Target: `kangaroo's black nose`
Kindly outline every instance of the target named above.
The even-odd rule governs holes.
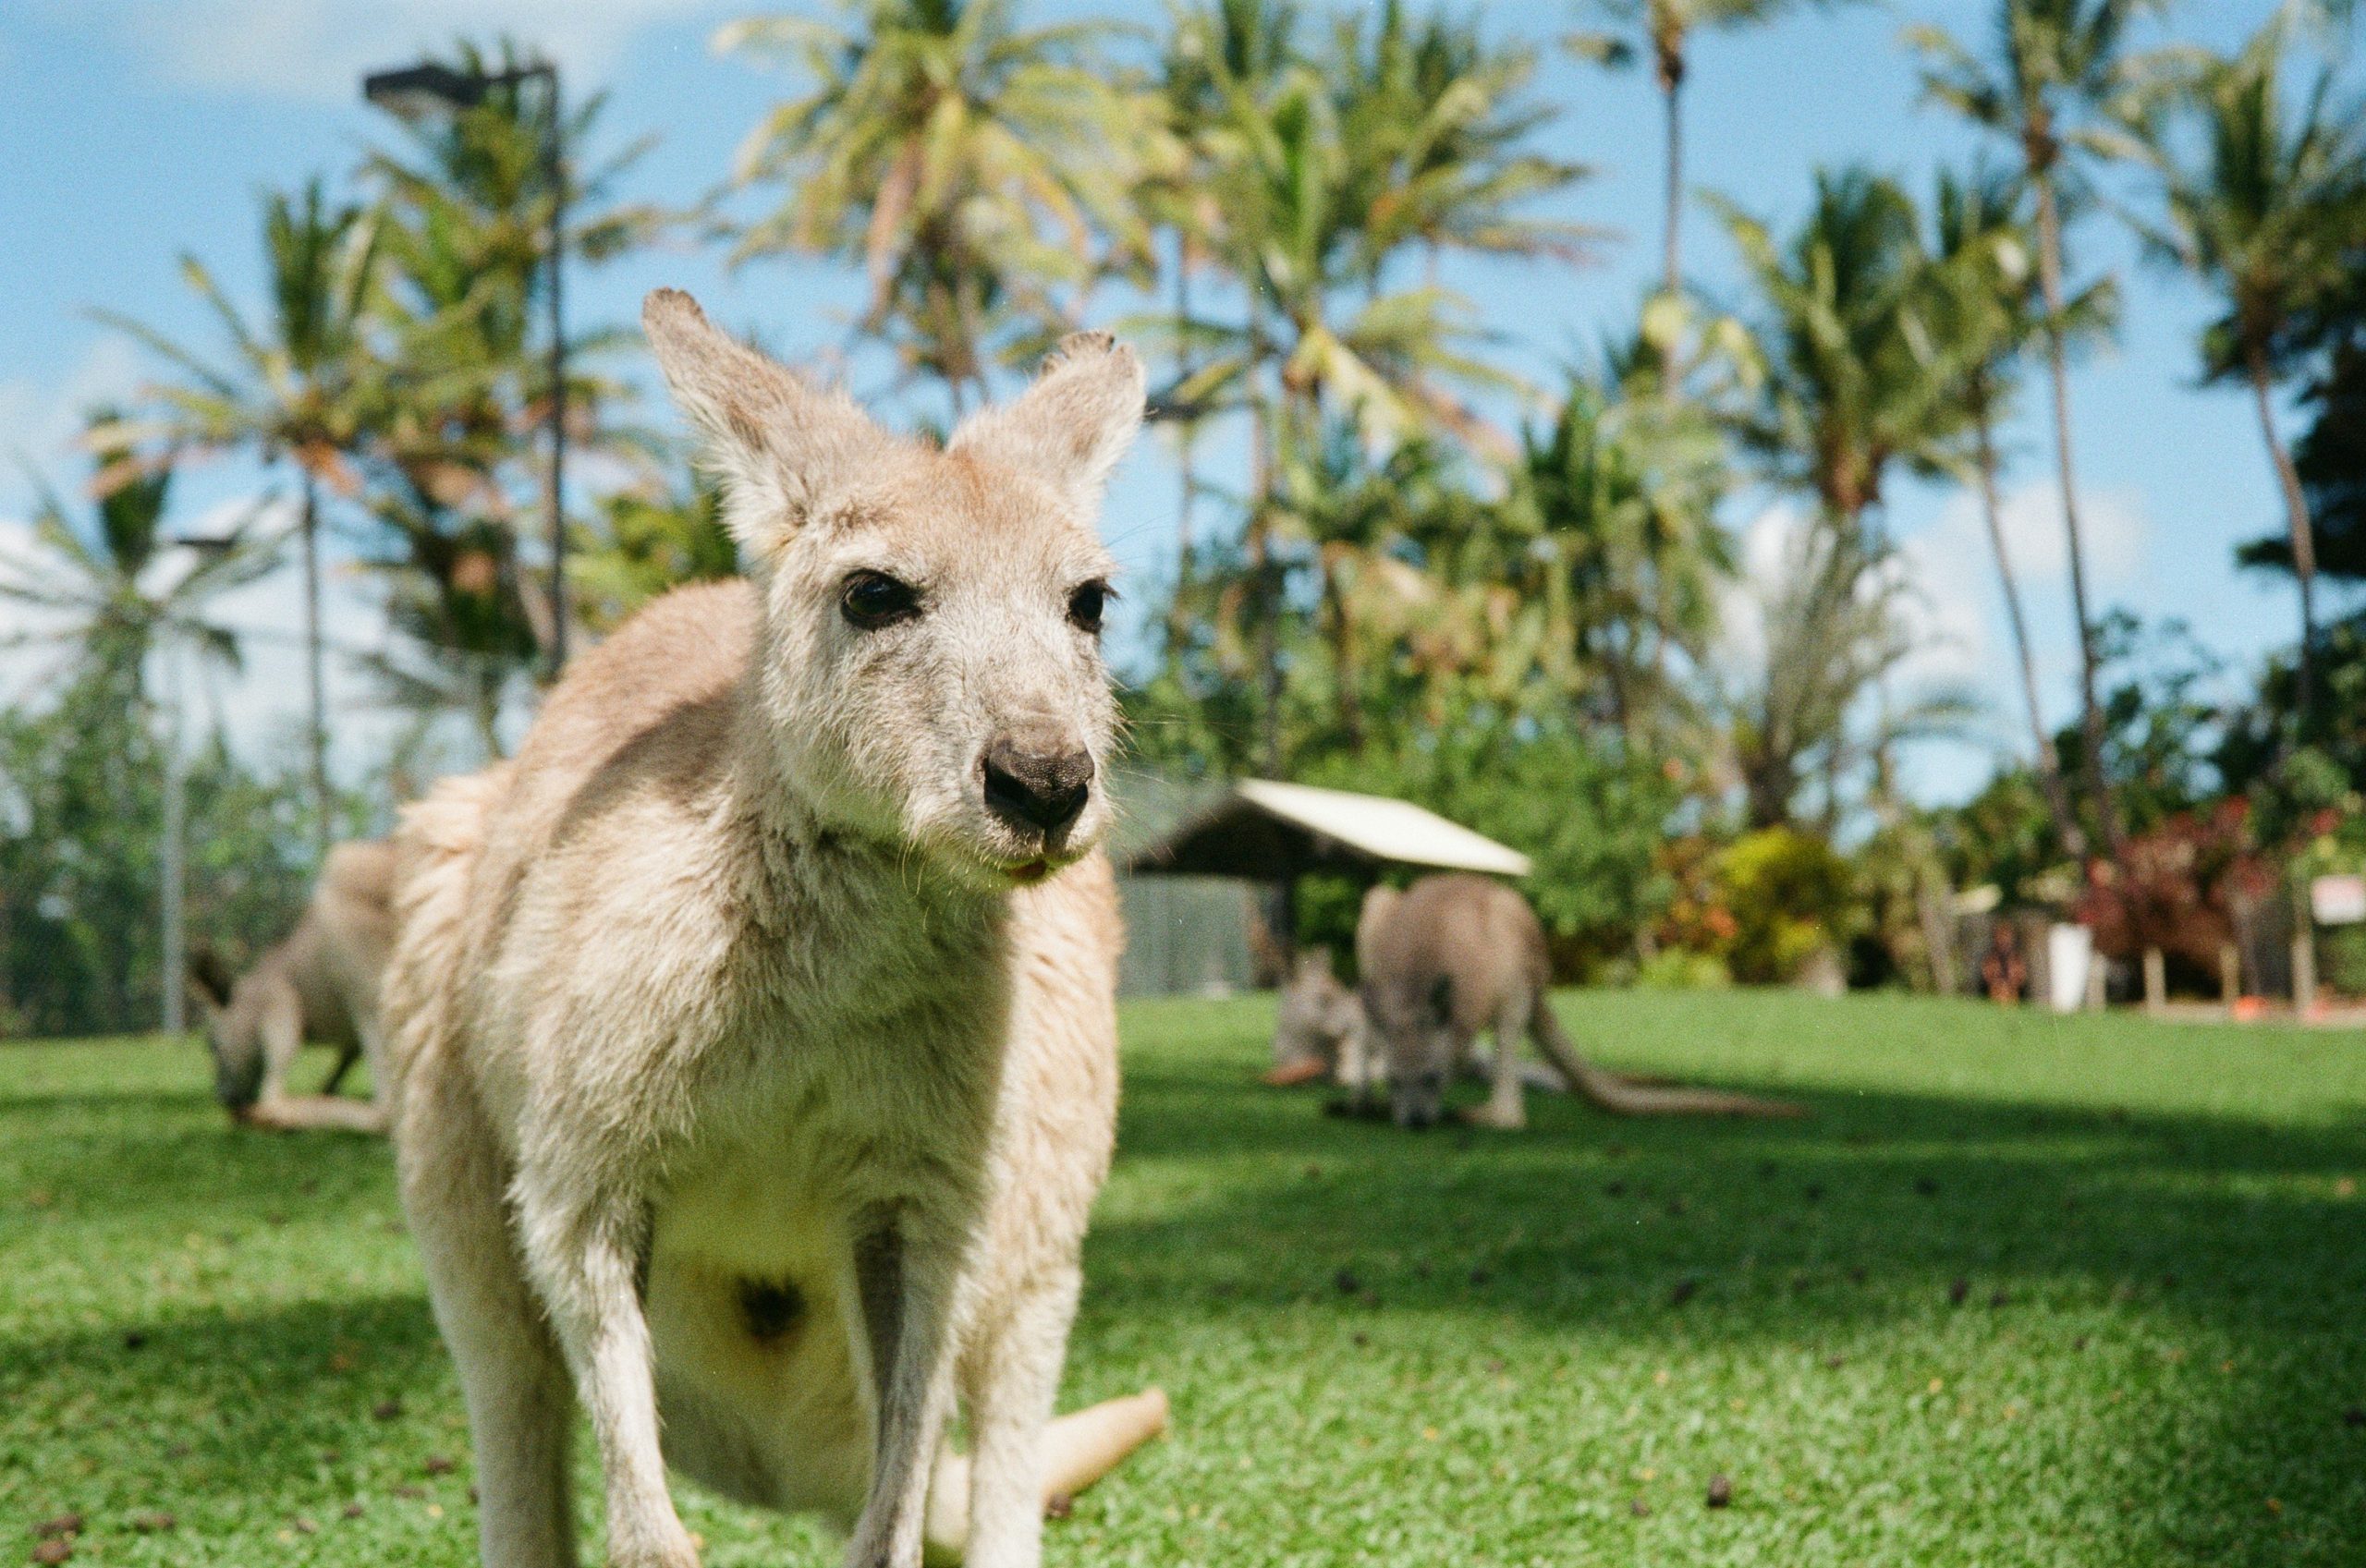
[[[1089,752],[1074,744],[1046,736],[1019,734],[997,738],[987,747],[982,761],[984,798],[990,808],[1015,823],[1031,826],[1048,836],[1059,833],[1076,820],[1088,802],[1095,767]]]

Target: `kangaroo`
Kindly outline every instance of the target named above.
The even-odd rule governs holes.
[[[1371,1053],[1363,1003],[1359,994],[1337,978],[1328,947],[1316,947],[1300,952],[1288,981],[1278,993],[1272,1051],[1274,1064],[1260,1080],[1272,1088],[1326,1081],[1364,1093],[1387,1080],[1385,1061]],[[1544,1063],[1522,1063],[1519,1070],[1527,1086],[1548,1092],[1565,1092],[1567,1086],[1558,1072]],[[1493,1064],[1484,1053],[1474,1052],[1458,1065],[1461,1076],[1490,1082]],[[1369,1107],[1350,1099],[1332,1100],[1325,1109],[1331,1114],[1360,1115]]]
[[[274,1128],[327,1127],[383,1132],[384,1064],[381,1059],[378,990],[392,936],[391,893],[394,865],[392,847],[382,842],[351,842],[331,847],[302,918],[286,939],[262,954],[251,969],[232,984],[215,955],[200,952],[189,962],[188,979],[213,1060],[217,1100],[240,1122]],[[339,1054],[318,1096],[290,1096],[287,1077],[307,1039],[332,1044]],[[365,1104],[335,1097],[357,1058],[368,1063],[376,1102]]]
[[[1363,1016],[1355,993],[1335,977],[1331,951],[1326,946],[1300,951],[1277,1001],[1271,1067],[1261,1080],[1269,1086],[1288,1087],[1322,1079],[1354,1085],[1363,1081],[1365,1071],[1361,1059]]]
[[[1085,1217],[1112,1156],[1117,1080],[1114,994],[1121,930],[1104,838],[1116,712],[1097,637],[1113,563],[1093,530],[1104,483],[1140,424],[1145,380],[1134,352],[1100,334],[1067,338],[1023,396],[970,418],[942,447],[888,434],[842,395],[823,393],[712,326],[689,295],[659,289],[643,308],[648,342],[714,471],[749,577],[670,593],[568,667],[517,756],[498,772],[446,784],[409,813],[397,836],[399,937],[385,987],[400,1187],[473,1427],[487,1568],[551,1568],[572,1562],[567,1436],[579,1403],[599,1450],[612,1565],[692,1568],[699,1558],[667,1493],[667,1465],[746,1502],[822,1513],[850,1534],[848,1563],[883,1568],[962,1556],[976,1568],[1034,1568],[1047,1493],[1073,1491],[1165,1422],[1158,1391],[1051,1420],[1078,1290]],[[956,1402],[966,1409],[968,1454],[943,1446]]]
[[[1798,1106],[1718,1091],[1643,1085],[1590,1065],[1578,1055],[1549,1005],[1547,953],[1543,927],[1525,899],[1510,888],[1478,876],[1452,874],[1424,878],[1402,892],[1380,885],[1366,894],[1356,938],[1361,997],[1369,1027],[1377,1038],[1371,1054],[1384,1064],[1391,1114],[1400,1127],[1425,1129],[1441,1120],[1445,1083],[1470,1061],[1477,1034],[1492,1028],[1495,1039],[1489,1101],[1470,1118],[1483,1125],[1511,1129],[1526,1125],[1518,1043],[1526,1034],[1567,1085],[1600,1108],[1620,1114],[1714,1113],[1760,1116],[1799,1116]],[[1367,1104],[1375,1092],[1369,1075],[1359,1088]]]

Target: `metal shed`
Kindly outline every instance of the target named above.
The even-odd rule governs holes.
[[[1370,874],[1391,865],[1464,870],[1518,878],[1530,874],[1530,857],[1428,810],[1398,799],[1285,783],[1254,780],[1240,782],[1217,801],[1126,858],[1124,869],[1128,875],[1197,875],[1282,883],[1314,870]]]

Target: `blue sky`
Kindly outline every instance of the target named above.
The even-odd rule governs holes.
[[[321,173],[342,178],[384,126],[358,98],[362,70],[404,62],[459,33],[511,33],[558,59],[574,91],[606,87],[608,136],[660,135],[625,194],[682,202],[716,184],[740,140],[789,84],[707,47],[714,27],[749,7],[691,0],[19,0],[0,10],[0,296],[16,301],[0,345],[0,456],[19,454],[64,488],[81,472],[66,443],[80,405],[130,393],[149,368],[128,342],[85,315],[93,305],[128,311],[184,341],[206,342],[210,323],[176,273],[180,252],[200,255],[241,300],[258,291],[255,192]],[[2242,665],[2292,635],[2289,585],[2235,572],[2233,544],[2279,526],[2273,481],[2248,402],[2236,392],[2194,388],[2194,335],[2208,305],[2189,282],[2138,264],[2120,227],[2098,216],[2077,237],[2082,272],[2116,271],[2128,296],[2121,341],[2074,371],[2076,434],[2099,601],[2190,621],[2203,641]],[[1798,14],[1766,30],[1698,40],[1688,96],[1689,178],[1786,225],[1804,206],[1814,164],[1861,161],[1926,191],[1936,165],[1967,160],[1977,140],[1936,111],[1917,108],[1913,65],[1896,40],[1908,21],[1933,21],[1977,37],[1990,7],[1977,0],[1911,0]],[[1624,235],[1596,266],[1449,264],[1443,281],[1470,296],[1514,366],[1544,383],[1627,320],[1656,267],[1661,116],[1645,72],[1607,75],[1547,48],[1541,88],[1566,108],[1548,145],[1599,170],[1558,208]],[[1960,797],[2022,733],[2000,606],[1978,518],[1960,495],[1909,482],[1896,491],[1891,517],[1924,592],[1933,647],[1921,674],[1973,685],[1994,714],[1971,743],[1924,747],[1910,779],[1926,798]],[[729,273],[714,253],[680,246],[570,278],[572,323],[629,321],[648,286],[686,286],[718,317],[794,358],[838,342],[857,294],[849,277],[820,265],[764,263]],[[2075,702],[2071,626],[2043,403],[2034,387],[2010,436],[2009,521],[2038,634],[2048,716],[2059,722]],[[1136,612],[1173,557],[1177,485],[1167,450],[1146,441],[1112,492],[1108,532],[1137,583]],[[292,654],[265,640],[247,678],[213,695],[235,726],[293,716],[300,700]],[[2233,47],[2272,9],[2271,0],[2183,0],[2167,30],[2182,41]],[[1714,297],[1741,303],[1732,253],[1697,204],[1687,215],[1687,271]],[[185,528],[254,495],[265,476],[219,462],[184,484]],[[1489,26],[1549,43],[1580,20],[1571,3],[1489,5]],[[340,575],[334,597],[336,635],[357,647],[380,640],[359,583]],[[295,627],[292,583],[250,590],[238,618],[285,635]],[[1767,497],[1746,497],[1732,519],[1761,556],[1776,529]],[[31,502],[14,462],[0,467],[0,543]],[[1116,10],[1055,0],[1033,15]]]

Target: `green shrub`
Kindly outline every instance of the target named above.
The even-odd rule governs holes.
[[[1632,981],[1639,988],[1656,990],[1711,990],[1728,988],[1734,979],[1725,961],[1714,954],[1682,948],[1667,948],[1657,952],[1636,966]]]
[[[1787,828],[1768,828],[1747,833],[1727,848],[1719,863],[1719,882],[1736,928],[1726,955],[1732,977],[1744,984],[1788,983],[1812,954],[1841,942],[1853,889],[1848,864],[1823,841]]]

